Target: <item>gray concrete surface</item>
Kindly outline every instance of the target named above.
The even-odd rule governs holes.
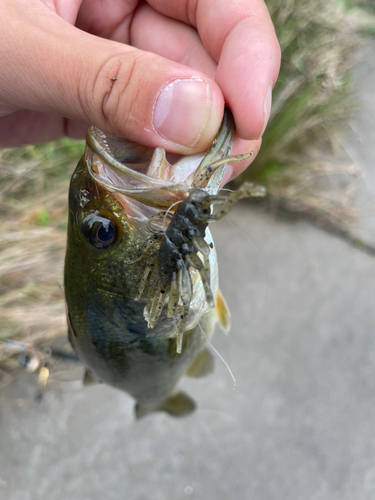
[[[199,406],[198,412],[182,420],[175,420],[161,413],[136,422],[132,415],[133,402],[128,396],[105,386],[82,388],[79,381],[83,369],[72,364],[70,372],[57,371],[47,389],[44,402],[39,406],[31,401],[32,380],[24,376],[3,397],[0,415],[0,497],[9,500],[97,500],[101,499],[156,500],[176,500],[189,498],[201,500],[372,500],[375,496],[375,338],[374,333],[375,259],[301,220],[293,223],[275,219],[262,208],[254,209],[243,205],[213,229],[221,270],[221,286],[232,312],[232,330],[227,338],[218,331],[212,342],[232,369],[237,381],[236,389],[224,364],[217,358],[215,375],[199,380],[184,379],[180,386],[195,398]],[[375,129],[375,97],[368,91],[372,112],[365,130]],[[375,158],[371,142],[368,146],[365,166],[371,174]],[[372,67],[367,79],[368,89],[375,89],[375,60],[370,60]],[[369,60],[359,62],[358,71],[369,69]],[[356,118],[361,128],[360,113]]]

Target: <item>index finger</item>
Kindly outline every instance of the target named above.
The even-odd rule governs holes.
[[[204,47],[218,65],[215,79],[223,93],[226,103],[231,109],[235,118],[237,133],[243,139],[252,140],[261,136],[269,117],[272,95],[272,89],[278,75],[281,56],[280,49],[268,10],[263,0],[250,0],[231,2],[227,0],[181,0],[177,2],[170,0],[149,0],[148,3],[161,13],[197,28]]]

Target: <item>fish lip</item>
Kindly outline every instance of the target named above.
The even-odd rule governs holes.
[[[133,169],[128,167],[122,162],[116,159],[115,155],[117,151],[114,146],[116,142],[125,144],[139,148],[144,150],[143,158],[151,157],[153,149],[140,146],[133,142],[107,134],[93,126],[88,129],[86,137],[86,145],[106,163],[117,171],[129,175],[133,178],[142,181],[151,181],[162,186],[175,183],[156,178],[137,172]],[[215,161],[220,157],[228,156],[230,151],[234,134],[234,121],[232,113],[226,107],[223,119],[217,134],[211,146],[203,157],[197,169],[193,174],[195,175],[200,171]],[[113,145],[111,149],[110,141]]]
[[[85,159],[89,175],[101,186],[110,191],[119,193],[149,206],[162,209],[168,208],[176,202],[181,200],[189,190],[189,186],[184,184],[176,183],[162,179],[154,178],[132,169],[128,167],[116,159],[112,153],[108,149],[108,145],[104,139],[105,134],[98,129],[92,127],[88,130],[86,141]]]
[[[128,167],[116,159],[113,152],[109,147],[106,134],[96,127],[90,127],[87,132],[86,139],[86,144],[90,149],[94,153],[108,166],[113,168],[117,172],[124,174],[132,179],[137,180],[144,183],[151,182],[162,187],[166,185],[173,184],[163,180],[154,178],[151,177],[136,171]]]
[[[204,188],[211,194],[215,194],[219,191],[226,167],[226,163],[217,167],[207,175],[206,168],[215,162],[228,156],[232,143],[234,132],[234,121],[231,112],[226,108],[223,120],[217,135],[212,145],[204,155],[197,168],[181,182],[173,182],[169,180],[153,177],[129,167],[124,163],[127,155],[125,150],[133,148],[136,156],[132,157],[132,151],[128,154],[131,163],[137,160],[144,164],[153,150],[122,139],[106,134],[96,127],[90,127],[87,133],[85,158],[87,162],[89,172],[93,179],[107,189],[119,192],[148,205],[160,208],[168,207],[185,196],[189,189],[197,185]],[[117,159],[119,151],[124,151],[123,162]],[[100,164],[99,171],[94,171],[93,164],[96,160],[96,165]],[[178,168],[178,162],[172,166],[171,180],[174,176],[173,167]],[[206,172],[202,183],[198,176],[203,172]],[[185,164],[189,164],[189,157],[185,157]],[[117,176],[119,185],[112,179]],[[141,151],[137,157],[137,148]]]

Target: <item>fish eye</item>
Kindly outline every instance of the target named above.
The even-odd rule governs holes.
[[[117,229],[115,224],[112,220],[102,218],[100,221],[96,221],[93,225],[90,232],[90,241],[93,246],[97,248],[103,249],[107,249],[114,243],[116,239]]]

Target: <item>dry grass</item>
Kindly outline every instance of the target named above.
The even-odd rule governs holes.
[[[63,279],[63,267],[66,238],[67,197],[70,174],[83,150],[83,145],[70,141],[64,140],[60,142],[2,151],[0,155],[1,176],[0,181],[0,229],[2,236],[0,243],[0,340],[11,338],[21,340],[30,345],[53,338],[66,332],[65,308],[62,289]],[[0,360],[13,353],[12,349],[5,343],[0,343]]]

